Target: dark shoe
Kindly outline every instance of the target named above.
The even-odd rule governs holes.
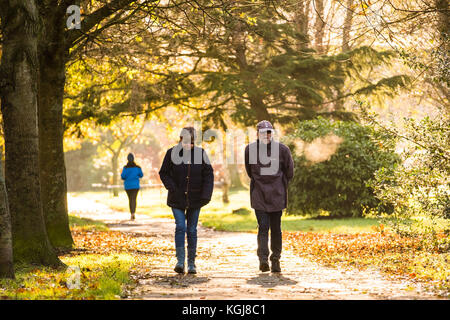
[[[260,266],[259,267],[260,271],[265,272],[269,271],[270,269],[268,262],[260,262]]]
[[[184,269],[185,253],[185,248],[183,247],[177,247],[176,250],[177,263],[174,269],[175,272],[180,273],[184,273]]]
[[[177,263],[174,269],[175,272],[182,274],[184,273],[184,265],[181,265]]]
[[[271,271],[274,272],[281,272],[281,269],[279,260],[274,260],[273,262],[272,260]]]
[[[135,220],[135,215],[133,212],[131,215],[131,219],[132,221]]]
[[[188,263],[188,273],[191,274],[195,274],[197,273],[195,264]]]
[[[191,274],[195,274],[197,273],[195,264],[196,250],[197,249],[194,249],[188,248],[188,273]]]

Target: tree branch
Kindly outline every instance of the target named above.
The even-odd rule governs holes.
[[[80,30],[75,29],[66,31],[66,44],[67,48],[71,48],[75,43],[80,41],[80,38],[88,36],[88,32],[103,20],[117,12],[124,9],[134,2],[136,0],[113,0],[102,7],[96,10],[84,18],[82,21]],[[148,0],[151,3],[159,1],[157,0]]]

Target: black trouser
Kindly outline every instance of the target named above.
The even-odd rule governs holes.
[[[130,213],[134,214],[136,209],[136,202],[137,196],[139,189],[128,189],[126,190],[125,190],[127,194],[129,199],[129,203]]]
[[[268,239],[269,235],[269,228],[270,230],[270,242],[272,254],[271,253],[270,260],[272,261],[280,259],[282,247],[282,242],[281,221],[282,211],[272,212],[267,212],[256,210],[255,211],[258,223],[258,231],[257,240],[258,244],[257,253],[260,261],[263,262],[267,261],[269,256]]]

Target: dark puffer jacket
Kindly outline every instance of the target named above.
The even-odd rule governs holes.
[[[177,152],[181,160],[184,155],[184,151],[180,143],[167,151],[165,156],[159,173],[161,180],[168,191],[167,204],[168,206],[181,209],[192,208],[200,208],[205,205],[211,200],[214,184],[214,178],[213,169],[203,148],[196,147],[192,150],[190,160],[185,157],[187,161],[183,161],[178,164],[173,162],[171,158],[172,152]],[[199,158],[201,163],[194,163],[194,158],[195,154]]]

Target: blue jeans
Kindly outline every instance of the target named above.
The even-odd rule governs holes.
[[[200,208],[193,209],[191,208],[184,210],[175,208],[171,208],[175,219],[176,228],[175,226],[175,246],[184,248],[185,244],[185,235],[187,235],[187,239],[188,249],[196,249],[197,245],[197,226],[200,212]]]
[[[280,259],[282,248],[282,240],[281,221],[282,211],[274,212],[267,212],[255,210],[255,212],[258,224],[258,228],[257,243],[258,243],[257,254],[260,261],[267,261],[269,257],[269,248],[268,244],[269,240],[269,228],[270,230],[270,245],[272,253],[270,257],[270,261],[278,260]]]

